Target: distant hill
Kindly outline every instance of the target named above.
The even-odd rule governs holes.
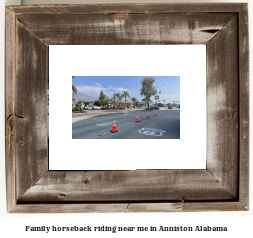
[[[86,94],[80,93],[78,91],[78,93],[74,95],[74,99],[75,97],[77,102],[80,100],[93,101],[98,100],[98,98],[93,97]]]

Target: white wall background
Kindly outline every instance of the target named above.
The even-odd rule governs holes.
[[[50,170],[118,170],[153,169],[206,169],[206,71],[206,45],[178,45],[174,46],[168,45],[164,46],[160,45],[144,45],[132,46],[127,45],[71,46],[50,45],[49,48],[49,84],[50,92],[57,91],[57,95],[50,95],[49,118],[49,135],[50,139],[49,144],[49,166]],[[63,105],[70,105],[71,99],[70,87],[71,89],[71,79],[71,75],[94,76],[117,76],[121,75],[128,76],[135,75],[140,76],[144,74],[149,75],[163,76],[161,75],[180,76],[180,101],[181,105],[180,116],[180,139],[162,139],[156,140],[149,136],[148,139],[138,139],[138,147],[132,148],[130,154],[135,155],[131,157],[128,153],[122,153],[121,145],[124,143],[125,148],[130,148],[137,142],[133,139],[113,140],[113,153],[120,156],[120,161],[118,156],[114,156],[110,153],[105,153],[111,145],[112,140],[108,139],[100,140],[92,140],[72,139],[72,114],[70,112],[59,120],[59,114],[63,110],[58,107],[60,98]],[[192,117],[192,102],[199,101],[198,106],[202,110],[196,110]],[[118,52],[124,56],[118,62],[114,58],[118,56]],[[157,150],[143,150],[137,148],[160,148]],[[75,148],[89,148],[82,153]],[[198,130],[192,125],[196,125],[196,117],[198,120]],[[87,163],[86,156],[94,158]],[[157,61],[154,62],[149,60],[151,55]],[[138,57],[133,58],[132,55],[138,55],[142,57],[140,61]],[[61,81],[61,90],[58,90],[59,86],[59,78]],[[197,87],[192,88],[193,81]],[[173,148],[169,153],[167,148]],[[113,70],[110,63],[113,62]],[[96,66],[99,65],[99,73]],[[127,161],[127,163],[122,163],[122,161]],[[96,57],[99,53],[100,57]]]
[[[118,225],[141,225],[145,226],[152,225],[181,225],[213,225],[228,226],[229,230],[226,234],[221,232],[217,233],[208,232],[204,233],[206,237],[224,237],[229,235],[251,237],[253,232],[251,228],[253,220],[252,189],[251,190],[251,212],[221,212],[199,213],[165,213],[143,214],[54,214],[6,214],[6,207],[5,180],[5,141],[4,137],[5,133],[4,98],[4,54],[5,50],[4,41],[4,32],[5,6],[11,5],[46,4],[62,4],[119,3],[153,3],[157,1],[153,0],[144,0],[140,1],[128,0],[78,0],[69,1],[67,0],[47,0],[43,1],[39,0],[8,0],[0,2],[1,22],[0,27],[0,57],[0,85],[1,93],[0,108],[1,112],[0,121],[0,133],[1,137],[0,150],[0,212],[1,230],[1,236],[3,233],[5,238],[13,235],[21,237],[35,237],[33,236],[44,237],[45,233],[28,233],[24,231],[24,225],[40,226],[45,225],[54,225],[63,226],[78,225],[82,226],[89,225],[109,225],[113,226]],[[252,27],[253,2],[242,0],[203,1],[195,0],[181,1],[159,0],[159,3],[182,2],[188,3],[193,2],[249,2],[249,30],[252,34]],[[204,237],[202,233],[192,233],[188,232],[187,237]],[[179,237],[187,233],[173,233],[173,237]],[[62,237],[69,236],[69,233],[57,233]],[[159,233],[160,235],[168,237],[172,233]],[[87,234],[79,234],[75,233],[75,237],[83,237]],[[99,233],[99,235],[108,236],[113,233]],[[66,219],[65,216],[74,218]],[[130,233],[121,234],[125,236]],[[249,57],[252,59],[252,52]],[[250,33],[250,39],[253,37]],[[249,44],[252,45],[252,39]],[[252,63],[250,72],[252,72]],[[252,83],[250,85],[252,92]],[[151,235],[146,233],[143,235]],[[145,219],[150,218],[149,221]],[[47,235],[51,236],[53,233]],[[253,104],[251,100],[251,105]],[[22,217],[26,218],[20,219]],[[53,217],[58,217],[57,219]]]

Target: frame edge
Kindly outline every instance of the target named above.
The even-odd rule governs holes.
[[[6,17],[12,18],[10,25],[10,31],[6,32],[6,51],[11,52],[9,57],[6,54],[5,78],[7,87],[5,88],[6,94],[5,119],[6,137],[5,141],[6,143],[6,171],[7,211],[12,213],[27,212],[47,212],[47,204],[44,204],[45,206],[44,210],[41,209],[41,205],[36,204],[32,205],[17,205],[15,173],[15,151],[14,144],[11,144],[13,137],[15,134],[14,122],[15,118],[14,106],[15,100],[12,95],[7,95],[8,90],[15,93],[15,66],[10,59],[13,55],[14,61],[16,63],[15,46],[15,36],[11,42],[11,37],[15,32],[15,12],[13,6],[11,7],[6,7]],[[249,133],[248,134],[249,126],[249,106],[247,101],[245,106],[247,110],[246,113],[240,110],[240,117],[246,118],[245,124],[240,121],[241,130],[240,137],[240,157],[242,161],[240,159],[240,178],[243,176],[243,182],[240,181],[240,194],[239,192],[240,202],[229,202],[221,209],[231,209],[248,210],[249,199],[248,201],[249,188],[248,173],[242,173],[242,168],[246,171],[249,165],[248,157],[249,155],[249,143],[244,148],[244,151],[241,146],[246,144],[242,142],[245,138],[249,142]],[[240,41],[239,48],[240,52],[239,57],[240,66],[239,71],[240,77],[246,77],[244,82],[240,82],[240,89],[243,89],[247,96],[248,101],[249,79],[249,72],[248,57],[249,53],[248,44],[248,29],[244,29],[248,17],[247,12],[247,8],[248,4],[240,3],[240,7],[239,18],[239,23],[240,29],[244,32],[242,37],[239,33]],[[158,206],[163,207],[159,202],[158,205],[154,204],[152,209],[150,208],[151,204],[136,204],[127,203],[124,211],[123,207],[121,212],[154,212],[159,211]],[[82,207],[75,204],[64,204],[58,205],[54,204],[49,207],[56,207],[57,212],[71,212],[71,209],[77,209],[73,212],[77,212]],[[86,212],[101,212],[103,209],[95,211],[94,206],[90,205]],[[246,37],[246,53],[242,43],[241,43],[244,37]],[[212,203],[202,203],[201,206],[208,208]],[[188,208],[190,203],[185,203],[180,207]],[[242,93],[240,96],[240,106],[242,105],[243,95]],[[12,74],[8,75],[7,71],[10,72],[9,66],[13,70]],[[27,211],[32,208],[37,208],[37,211]],[[7,103],[13,103],[13,107],[7,106]],[[168,207],[170,203],[165,203],[164,207]],[[142,211],[138,211],[137,206],[143,209]],[[66,211],[61,207],[66,205]],[[8,45],[7,44],[7,39],[10,39]],[[241,19],[246,21],[243,24]],[[9,78],[11,83],[7,84],[7,80],[9,83]],[[85,203],[81,206],[87,206]],[[30,209],[23,210],[28,207]],[[246,72],[246,75],[241,72]],[[83,207],[81,212],[84,212]],[[106,212],[112,212],[111,211],[104,211]],[[234,207],[233,209],[229,205]],[[13,154],[11,158],[11,153]],[[190,211],[186,209],[185,211]]]
[[[248,17],[248,3],[244,3],[240,9],[238,18],[239,18],[239,54],[239,104],[240,108],[239,115],[240,130],[239,139],[239,157],[240,161],[239,170],[239,200],[244,206],[249,207],[249,142],[250,138],[249,131],[250,128],[249,123],[250,123],[249,118],[249,40]]]
[[[15,14],[10,8],[6,7],[5,12],[5,47],[5,151],[6,159],[5,163],[6,171],[6,194],[7,208],[7,212],[9,212],[14,208],[17,203],[16,192],[16,180],[15,172],[16,174],[15,159],[15,149],[14,145],[15,133],[15,113],[14,109],[15,103],[15,71],[16,63],[15,34]]]

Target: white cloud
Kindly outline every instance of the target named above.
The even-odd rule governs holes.
[[[104,87],[98,86],[101,84],[96,83],[96,86],[81,86],[77,87],[78,92],[86,94],[90,96],[96,97],[98,98],[100,94],[101,90],[103,90],[104,94],[108,96],[110,98],[112,98],[114,93],[118,93],[118,92],[122,93],[122,91],[127,91],[131,94],[129,90],[121,87],[119,88],[116,87],[112,88],[112,86]]]
[[[96,82],[96,86],[101,87],[101,84],[97,83]]]
[[[98,98],[102,89],[104,92],[106,89],[106,88],[94,86],[79,86],[81,87],[77,87],[77,89],[79,93],[83,93],[93,97],[97,97]]]
[[[114,93],[118,93],[118,92],[122,93],[122,91],[128,91],[130,95],[130,97],[135,97],[140,101],[141,101],[141,97],[139,94],[139,90],[135,90],[131,91],[125,88],[121,87],[114,87],[113,89],[111,85],[107,87],[95,86],[83,86],[77,87],[78,92],[86,94],[90,96],[98,98],[100,94],[101,90],[103,90],[104,94],[108,96],[110,98],[112,98]],[[180,101],[180,95],[171,95],[159,94],[159,99],[160,99],[162,103],[164,99],[165,101],[166,99],[166,103],[171,103],[174,101]],[[152,96],[153,102],[155,102],[154,96],[153,98]]]
[[[116,91],[120,91],[120,92],[124,91],[128,91],[128,92],[130,91],[126,89],[121,87],[120,88],[114,87],[113,89]]]

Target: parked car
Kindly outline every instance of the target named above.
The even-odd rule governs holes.
[[[88,110],[93,108],[89,107],[91,106],[87,106],[82,109],[88,109]]]
[[[169,104],[168,109],[172,109],[172,106],[170,105]]]
[[[101,107],[99,106],[93,106],[93,109],[101,109]]]

